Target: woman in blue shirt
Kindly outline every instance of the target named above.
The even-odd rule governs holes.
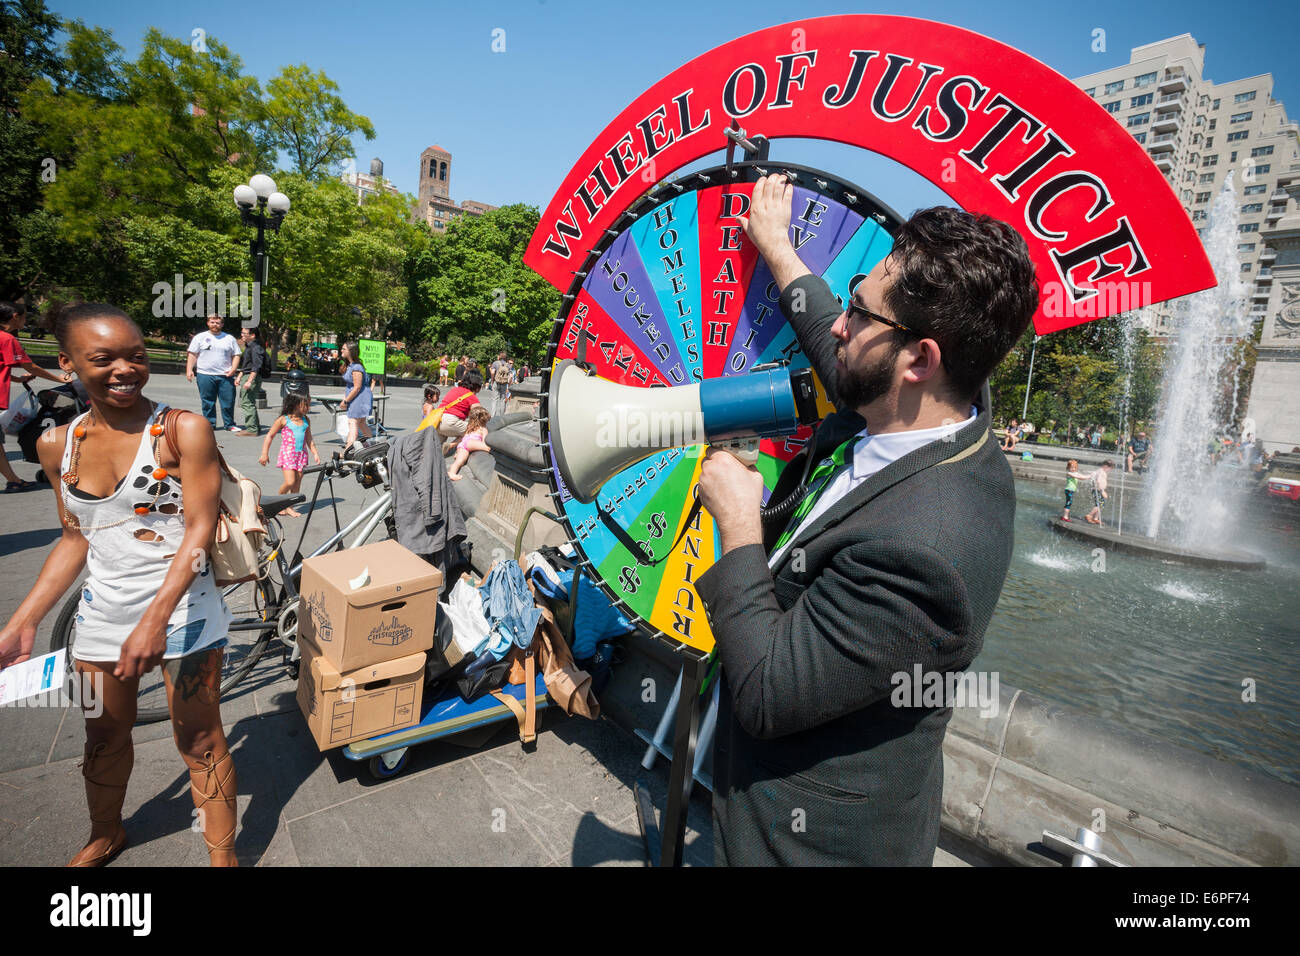
[[[372,394],[370,388],[370,377],[358,360],[358,345],[354,342],[347,342],[342,347],[341,356],[347,366],[343,374],[344,385],[347,390],[344,401],[339,405],[339,410],[347,413],[348,423],[348,433],[344,445],[344,455],[357,440],[358,431],[363,439],[371,438],[372,434],[366,420],[372,409]]]

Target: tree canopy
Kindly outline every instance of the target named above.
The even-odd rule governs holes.
[[[553,289],[521,263],[522,252],[539,219],[534,208],[511,205],[480,217],[463,216],[437,235],[413,219],[414,198],[385,189],[363,195],[339,179],[361,138],[374,139],[374,124],[348,107],[335,80],[305,64],[286,65],[262,87],[233,49],[211,34],[196,42],[147,29],[137,58],[129,60],[108,30],[52,15],[39,0],[4,3],[0,31],[0,105],[9,120],[0,131],[0,298],[103,299],[127,309],[152,333],[181,336],[194,330],[200,319],[175,309],[178,300],[157,291],[166,285],[252,283],[248,228],[233,203],[232,190],[256,172],[271,173],[292,206],[278,233],[268,233],[269,277],[261,298],[261,318],[273,348],[323,333],[382,335],[406,340],[412,353],[456,345],[481,356],[506,346],[527,358],[540,358],[560,299]]]
[[[521,262],[523,252],[540,218],[535,207],[516,204],[489,211],[480,217],[464,216],[452,221],[444,233],[431,235],[425,247],[410,257],[407,264],[412,332],[417,340],[432,342],[463,342],[477,354],[489,354],[503,348],[533,359],[544,355],[553,317],[558,313],[560,297],[553,287]]]
[[[1116,429],[1126,422],[1150,421],[1155,415],[1163,353],[1142,328],[1131,325],[1136,317],[1129,315],[1092,322],[1039,337],[1035,355],[1032,325],[990,378],[994,418],[1021,418],[1032,355],[1033,377],[1026,417],[1041,427],[1054,420],[1060,425],[1100,424]]]

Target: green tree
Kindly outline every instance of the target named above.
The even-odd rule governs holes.
[[[1064,422],[1069,435],[1076,421],[1111,421],[1120,397],[1114,362],[1089,355],[1071,355],[1055,353],[1052,369],[1044,377],[1044,387],[1048,397],[1040,406],[1059,422]]]
[[[64,67],[54,38],[61,21],[46,10],[41,0],[8,0],[0,5],[0,192],[0,299],[20,298],[40,277],[40,270],[24,239],[25,221],[40,208],[42,177],[53,174],[53,163],[47,163],[40,125],[19,113],[20,100],[31,85],[39,79],[61,83]]]
[[[352,190],[326,175],[351,148],[351,134],[375,135],[369,120],[349,111],[328,76],[302,67],[285,68],[270,84],[266,98],[230,48],[208,35],[204,51],[150,29],[138,59],[128,62],[108,32],[69,21],[61,59],[51,53],[52,17],[28,27],[35,66],[5,88],[39,143],[31,154],[53,156],[58,176],[31,192],[35,202],[5,223],[5,244],[23,284],[121,304],[152,331],[181,337],[201,326],[202,316],[174,314],[169,288],[175,281],[224,284],[252,281],[247,245],[250,235],[231,200],[232,188],[256,171],[272,171],[294,206],[279,234],[269,234],[271,275],[261,306],[273,354],[288,331],[382,334],[389,327],[409,325],[404,267],[407,254],[423,247],[425,236],[409,219],[412,198],[380,193],[359,206]],[[283,148],[296,171],[276,173],[271,165]],[[16,48],[5,20],[6,49]],[[14,75],[13,65],[0,56],[0,66]]]
[[[432,235],[425,246],[408,257],[407,267],[412,323],[420,325],[419,340],[451,343],[455,335],[466,341],[465,349],[480,357],[505,347],[531,358],[543,353],[560,301],[559,295],[546,281],[522,264],[522,254],[540,218],[536,208],[517,204],[493,210],[480,217],[463,216],[453,221],[444,234]]]
[[[1125,328],[1138,319],[1129,315],[1095,321],[1042,336],[1038,339],[1027,417],[1040,426],[1054,420],[1062,424],[1071,419],[1072,407],[1078,416],[1116,429],[1124,422],[1151,421],[1158,400],[1163,363],[1163,350],[1139,327]],[[1021,417],[1034,338],[1031,326],[990,377],[995,418]],[[1083,403],[1084,395],[1065,400],[1056,391],[1062,383],[1080,381],[1081,369],[1110,369],[1092,381],[1083,375],[1083,384],[1102,389],[1099,400]],[[1128,379],[1128,399],[1125,407],[1124,388],[1126,375]],[[1082,359],[1090,359],[1102,365],[1081,364]],[[1087,405],[1089,412],[1077,411]]]
[[[59,216],[64,237],[83,240],[114,229],[121,219],[133,215],[173,215],[193,221],[206,212],[201,190],[212,185],[216,171],[231,167],[252,171],[268,156],[260,122],[262,106],[256,81],[241,74],[242,61],[214,37],[207,38],[207,52],[196,52],[188,44],[149,29],[138,61],[121,65],[121,97],[106,100],[74,88],[60,89],[43,78],[34,82],[23,99],[23,112],[47,128],[47,141],[60,159],[58,178],[46,190],[46,207]],[[111,38],[82,33],[85,59],[112,62]],[[101,81],[98,89],[117,89]]]
[[[269,144],[287,153],[293,164],[293,171],[312,180],[332,173],[340,163],[354,155],[352,136],[360,133],[367,140],[374,140],[375,130],[369,118],[352,112],[338,95],[338,85],[322,72],[313,72],[307,65],[286,66],[268,84],[269,97],[265,105],[266,122],[270,130]]]
[[[417,228],[409,223],[409,198],[377,195],[358,207],[354,191],[338,180],[313,181],[298,174],[286,174],[277,183],[291,199],[292,212],[270,244],[271,273],[262,304],[262,318],[272,336],[294,330],[312,334],[326,332],[349,338],[365,335],[381,335],[405,321],[406,297],[402,268],[407,248]]]

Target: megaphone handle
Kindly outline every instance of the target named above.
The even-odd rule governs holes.
[[[759,438],[744,438],[712,443],[713,446],[729,453],[751,468],[756,464],[759,453]]]

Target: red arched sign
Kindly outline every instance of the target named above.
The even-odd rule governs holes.
[[[846,15],[805,20],[761,30],[701,55],[650,88],[619,115],[583,153],[544,212],[523,261],[563,291],[599,237],[655,182],[728,144],[724,131],[735,117],[746,129],[771,139],[796,137],[832,140],[881,153],[923,175],[969,211],[986,213],[1016,226],[1029,244],[1043,292],[1034,327],[1041,334],[1208,288],[1217,282],[1196,232],[1171,187],[1140,145],[1105,110],[1063,76],[1031,57],[986,37],[941,23],[896,16]]]

